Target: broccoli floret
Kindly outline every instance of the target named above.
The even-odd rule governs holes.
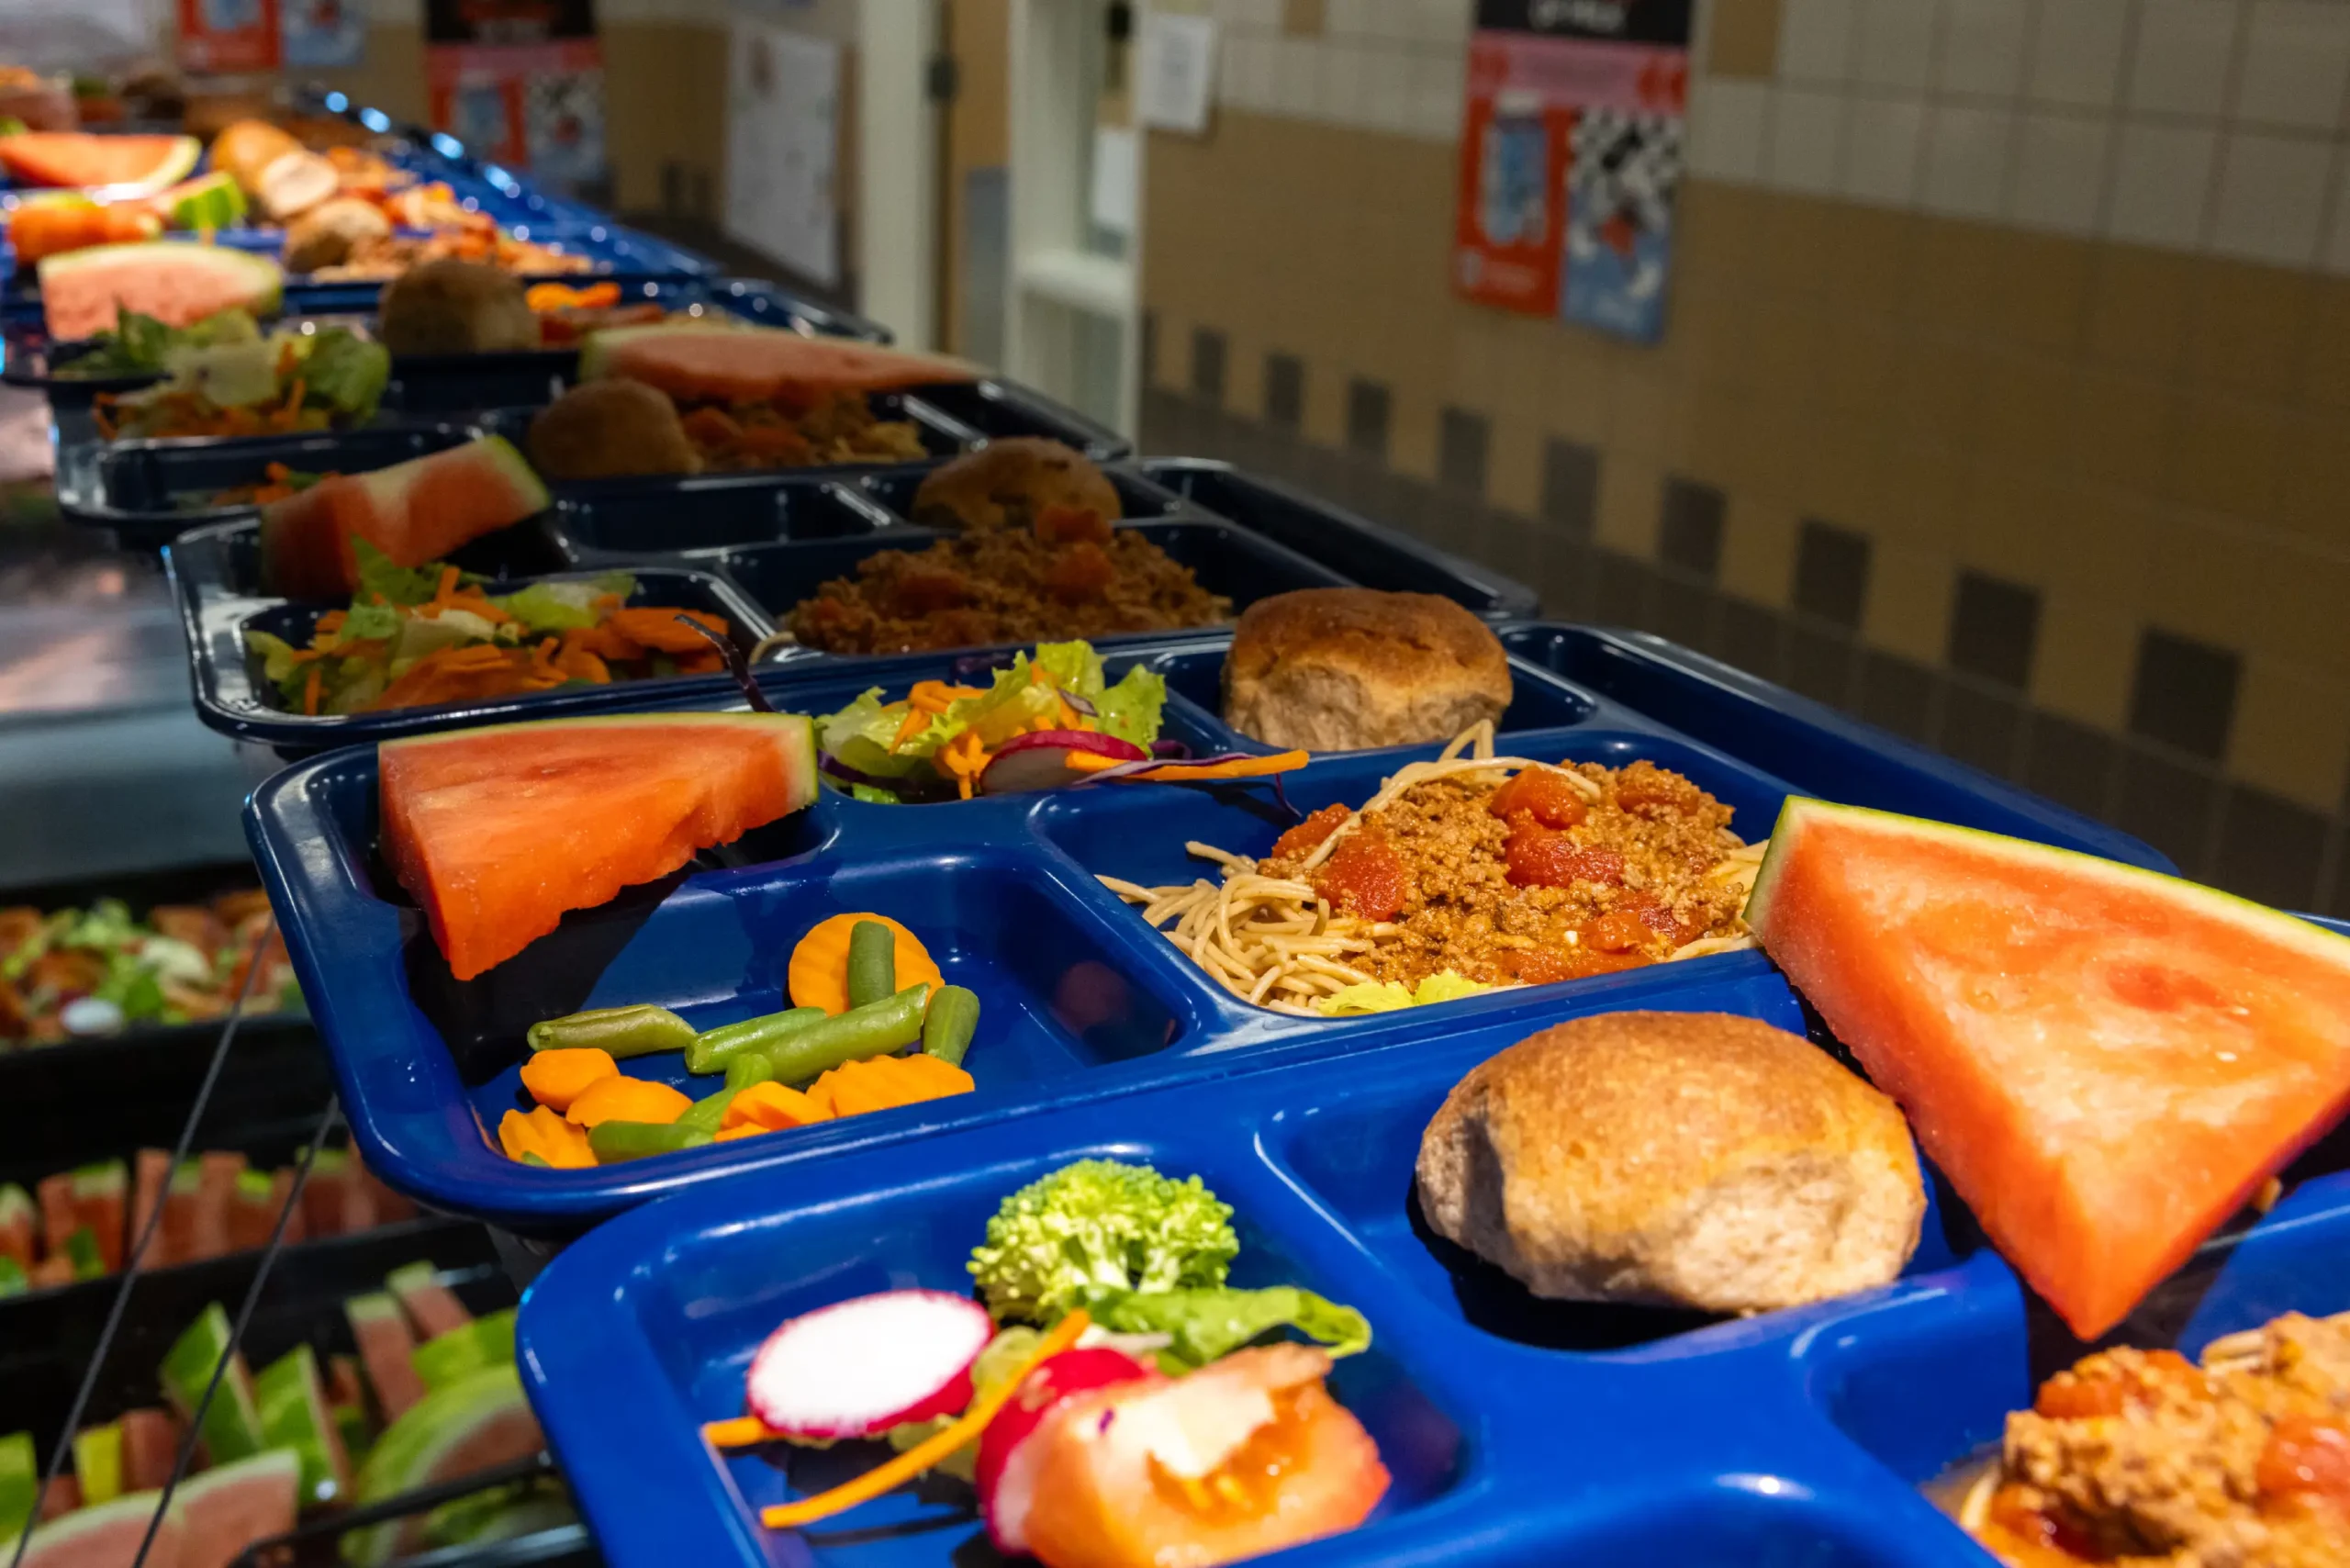
[[[1222,1285],[1239,1244],[1229,1220],[1233,1212],[1195,1177],[1177,1182],[1147,1167],[1091,1159],[1071,1164],[1010,1195],[988,1224],[984,1244],[975,1249],[968,1267],[990,1312],[998,1318],[1022,1318],[1047,1324],[1062,1316],[1089,1288],[1152,1292]]]

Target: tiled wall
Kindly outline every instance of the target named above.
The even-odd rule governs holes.
[[[1227,22],[1216,122],[1205,140],[1154,135],[1147,165],[1145,442],[1282,470],[1537,582],[1552,612],[1650,626],[1862,713],[2141,833],[2195,872],[2278,903],[2350,911],[2344,792],[2350,782],[2350,2],[2325,0],[1718,0],[1701,9],[1692,135],[1666,342],[1646,348],[1463,304],[1448,290],[1463,0],[1206,0]]]

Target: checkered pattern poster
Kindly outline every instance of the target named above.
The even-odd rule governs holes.
[[[1642,342],[1661,338],[1684,148],[1690,0],[1482,0],[1470,55],[1456,226],[1454,284],[1465,297],[1503,308],[1569,319]]]
[[[602,178],[606,165],[603,65],[591,0],[427,0],[427,88],[432,121],[483,155],[517,168],[558,189],[575,190]]]

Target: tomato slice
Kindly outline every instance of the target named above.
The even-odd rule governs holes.
[[[1113,1389],[1069,1401],[1032,1440],[1046,1445],[1026,1523],[1029,1550],[1049,1568],[1202,1568],[1339,1533],[1361,1523],[1384,1494],[1390,1479],[1371,1437],[1322,1385],[1330,1361],[1318,1349],[1285,1342],[1242,1350],[1169,1385]],[[1214,1466],[1193,1474],[1203,1457]]]

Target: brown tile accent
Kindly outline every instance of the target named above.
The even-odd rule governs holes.
[[[2024,786],[2099,820],[2109,819],[2120,744],[2107,733],[2047,712],[2036,712],[2027,727]]]
[[[1678,475],[1667,475],[1662,493],[1656,547],[1657,559],[1702,579],[1712,580],[1718,574],[1721,558],[1726,506],[1722,492],[1712,485]]]
[[[1303,427],[1304,402],[1304,374],[1302,361],[1294,354],[1275,352],[1266,355],[1263,375],[1263,405],[1265,420],[1270,426],[1294,432]]]
[[[2238,785],[2228,790],[2222,801],[2213,871],[2220,884],[2240,894],[2288,910],[2307,910],[2313,905],[2329,823],[2321,814],[2268,792]]]
[[[1953,667],[2020,692],[2029,684],[2040,610],[2040,596],[2034,589],[1980,573],[1964,570],[1958,577],[1952,612],[1948,661]]]
[[[1324,32],[1324,0],[1283,0],[1281,30],[1285,35],[1298,37],[1318,37]]]
[[[1863,718],[1913,740],[1929,741],[1937,715],[1937,701],[1941,681],[1929,667],[1895,655],[1868,650],[1863,655],[1859,710]]]
[[[2219,792],[2215,779],[2205,770],[2129,745],[2121,756],[2112,822],[2122,830],[2141,838],[2170,857],[2188,878],[2199,878],[2205,874]]]
[[[1555,436],[1545,442],[1539,520],[1547,528],[1579,540],[1590,538],[1595,523],[1600,485],[1600,456],[1595,449]]]
[[[1440,410],[1437,470],[1439,484],[1451,490],[1482,498],[1486,490],[1489,461],[1490,426],[1485,415],[1449,406]]]
[[[2160,628],[2148,628],[2142,636],[2131,704],[2130,729],[2134,734],[2161,743],[2187,755],[2216,760],[2226,749],[2241,674],[2241,661],[2236,654]]]
[[[1871,572],[1871,543],[1863,533],[1809,517],[1800,525],[1791,597],[1796,610],[1850,631],[1858,631],[1868,592]]]
[[[1734,0],[1731,4],[1717,5],[1710,9],[1707,68],[1713,75],[1767,79],[1774,75],[1781,10],[1780,0]]]

